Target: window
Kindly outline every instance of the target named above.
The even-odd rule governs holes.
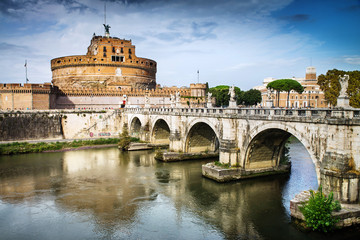
[[[123,62],[124,61],[124,57],[122,56],[112,56],[112,61],[115,62]]]
[[[129,54],[133,53],[132,52],[130,48],[129,50]]]
[[[129,53],[129,59],[131,59],[131,55]]]
[[[107,51],[105,45],[103,48],[103,52],[106,52]]]
[[[123,53],[124,53],[123,49],[122,47],[120,52]]]
[[[112,47],[112,52],[115,53],[115,47]]]

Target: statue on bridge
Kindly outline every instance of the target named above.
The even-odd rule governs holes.
[[[235,96],[236,98],[235,91],[235,87],[233,86],[229,88],[229,92],[228,95],[230,95],[230,102],[235,102],[236,101]]]
[[[181,107],[181,98],[179,90],[178,92],[176,92],[175,100],[176,102],[176,107],[179,108]]]
[[[170,104],[171,108],[174,108],[175,106],[175,100],[176,102],[175,95],[174,94],[170,94]]]
[[[212,101],[212,94],[213,93],[209,92],[207,94],[207,103],[211,103]]]
[[[213,107],[212,102],[212,94],[213,93],[209,92],[207,94],[207,100],[206,107],[208,108],[212,108]]]
[[[269,89],[267,89],[267,99],[270,100],[272,99],[272,91],[269,87]]]
[[[341,86],[340,93],[337,99],[337,105],[335,106],[342,108],[349,108],[350,106],[349,102],[349,98],[347,92],[349,77],[349,75],[344,75],[342,78],[340,74],[339,77],[339,81]]]
[[[349,78],[349,75],[344,75],[342,78],[341,75],[339,75],[339,80],[341,87],[340,93],[339,97],[348,97],[347,91]]]
[[[178,92],[180,91],[176,92],[176,98],[175,96],[176,103],[180,102],[180,97],[181,99],[180,94],[180,92]]]

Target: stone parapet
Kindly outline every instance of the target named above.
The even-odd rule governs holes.
[[[206,108],[152,108],[148,109],[132,108],[128,108],[120,111],[131,112],[136,112],[141,113],[146,111],[152,114],[165,115],[175,115],[190,116],[223,118],[230,118],[243,119],[276,121],[287,122],[294,122],[313,123],[337,125],[349,125],[360,126],[360,109],[345,109],[341,110],[335,109],[307,109],[306,111],[302,109],[295,109],[291,110],[293,114],[289,114],[288,109],[279,108],[273,109],[275,108],[242,108],[234,109],[214,108],[210,109]],[[343,114],[343,115],[338,115],[340,110]],[[344,114],[347,118],[342,118]]]

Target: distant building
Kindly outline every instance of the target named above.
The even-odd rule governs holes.
[[[324,108],[329,106],[325,99],[324,94],[320,87],[317,83],[316,68],[311,66],[306,68],[306,73],[305,78],[287,78],[298,81],[304,88],[304,93],[300,94],[294,91],[291,91],[289,97],[289,102],[288,106],[294,108],[304,108],[308,107],[317,108]],[[265,78],[262,85],[253,88],[260,90],[262,94],[262,99],[261,106],[266,107],[273,106],[277,106],[276,91],[272,92],[269,99],[267,88],[266,89],[267,84],[278,79],[272,78]],[[281,92],[279,99],[279,107],[287,107],[287,92]]]

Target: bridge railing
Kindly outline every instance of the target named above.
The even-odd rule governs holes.
[[[156,114],[170,114],[168,113],[179,115],[205,115],[209,116],[214,115],[230,115],[234,117],[248,117],[252,116],[275,117],[286,117],[309,118],[342,118],[351,119],[355,118],[360,119],[360,109],[332,109],[326,108],[308,109],[304,109],[268,108],[125,108],[120,110],[122,111],[132,113],[139,113],[148,112]]]

